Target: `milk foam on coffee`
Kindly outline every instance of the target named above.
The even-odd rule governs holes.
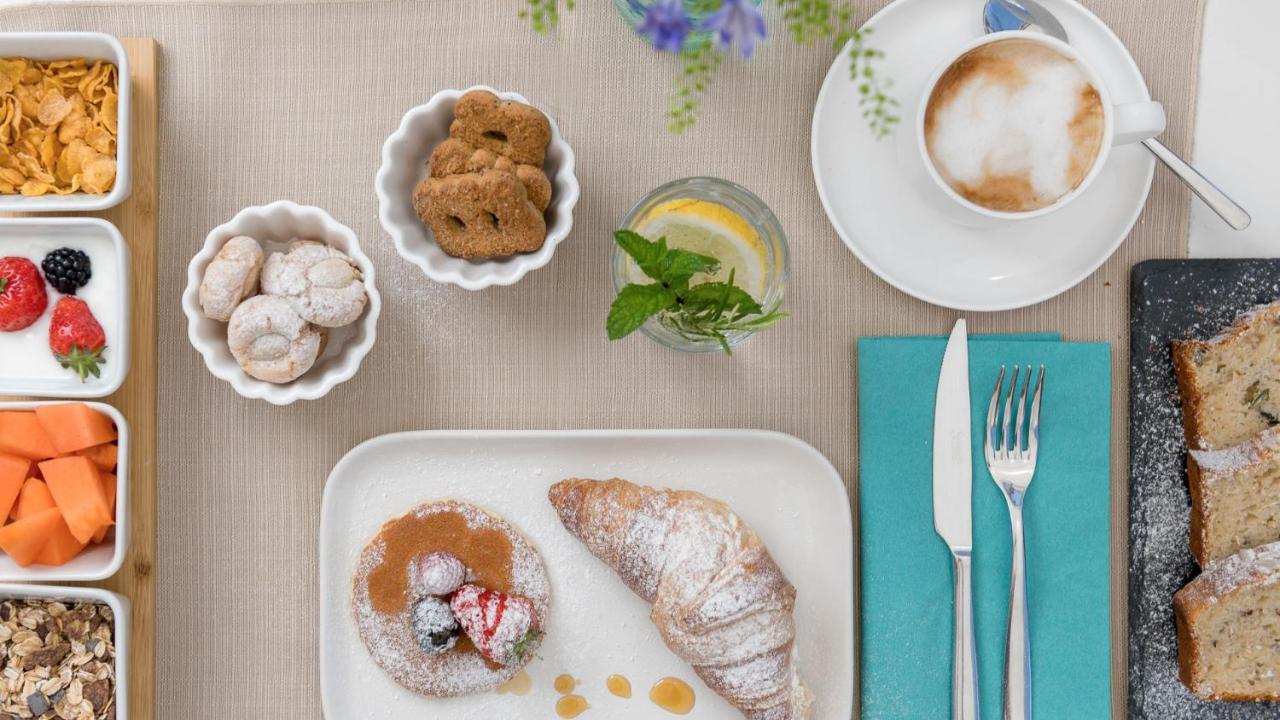
[[[1028,40],[1014,39],[993,42],[968,52],[952,64],[935,85],[926,110],[924,131],[927,147],[934,166],[953,189],[968,200],[996,211],[1024,212],[1050,206],[1077,187],[1090,172],[1100,152],[1105,129],[1105,116],[1099,93],[1078,63],[1048,46]]]

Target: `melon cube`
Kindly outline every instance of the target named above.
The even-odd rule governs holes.
[[[117,431],[111,418],[84,403],[67,403],[39,406],[35,411],[36,416],[59,454],[65,455],[90,447],[117,440]]]
[[[0,451],[33,460],[43,460],[54,457],[58,453],[52,441],[38,421],[34,412],[26,411],[0,411]]]
[[[51,508],[0,528],[0,547],[19,565],[25,567],[35,563],[45,545],[63,519],[56,508]]]
[[[45,482],[36,478],[30,478],[25,481],[13,506],[12,515],[13,519],[18,520],[25,518],[47,509],[56,508],[56,504]]]
[[[72,534],[82,543],[89,543],[100,528],[112,524],[113,520],[102,486],[100,473],[95,465],[88,459],[80,456],[71,456],[39,463],[48,487]]]

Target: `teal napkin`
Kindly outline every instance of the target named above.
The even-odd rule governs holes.
[[[1033,678],[1033,709],[1038,719],[1110,717],[1110,348],[1108,344],[1063,343],[1054,335],[972,337],[969,348],[973,421],[974,598],[983,718],[1000,718],[1010,565],[1010,531],[1006,504],[986,469],[981,446],[985,414],[1000,364],[1046,365],[1038,467],[1025,504]],[[950,717],[953,610],[950,554],[932,526],[932,431],[937,378],[945,346],[944,338],[862,338],[858,345],[860,479],[861,661],[862,717],[867,720],[930,720]]]

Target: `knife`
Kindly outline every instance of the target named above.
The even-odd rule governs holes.
[[[955,612],[953,661],[952,720],[980,720],[977,686],[977,659],[974,632],[972,593],[972,504],[971,414],[966,321],[960,318],[951,333],[942,362],[936,398],[933,446],[933,497],[935,530],[949,548],[953,559],[954,606]]]

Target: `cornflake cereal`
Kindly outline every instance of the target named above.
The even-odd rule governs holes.
[[[116,177],[116,148],[118,125],[118,68],[109,62],[78,59],[39,61],[23,58],[0,58],[0,194],[44,195],[50,193],[65,195],[80,191],[93,194],[105,194],[111,190]]]
[[[0,601],[0,658],[4,662],[0,678],[0,718],[34,718],[40,720],[115,720],[116,655],[113,634],[114,619],[111,608],[100,603],[86,602],[69,606],[61,602],[32,599]]]

